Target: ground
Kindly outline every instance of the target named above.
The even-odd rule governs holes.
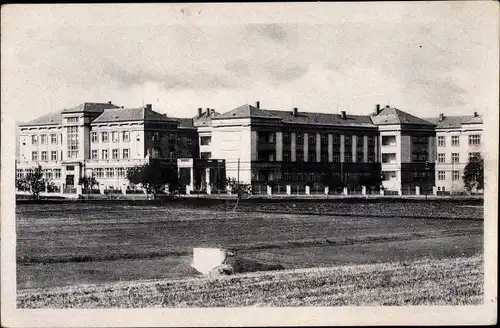
[[[407,272],[399,270],[401,263],[422,263],[413,270],[430,272],[430,282],[434,281],[436,275],[452,281],[460,271],[467,270],[474,272],[464,284],[474,291],[450,291],[470,296],[465,304],[479,300],[482,286],[476,278],[481,276],[483,240],[482,206],[457,204],[418,202],[414,203],[362,204],[337,204],[331,203],[313,204],[295,203],[267,204],[244,204],[234,213],[231,205],[218,205],[196,208],[189,206],[129,206],[106,203],[95,204],[17,205],[17,284],[20,295],[24,295],[20,302],[48,288],[87,284],[109,285],[113,283],[149,279],[185,279],[190,276],[201,284],[203,280],[189,266],[192,248],[203,246],[221,246],[238,248],[244,256],[263,262],[281,264],[287,270],[311,268],[307,276],[314,280],[318,277],[314,272],[320,267],[335,267],[327,275],[339,276],[339,267],[366,264],[380,266],[371,268],[373,277],[390,267],[404,282]],[[281,274],[292,274],[294,270],[275,273],[285,281]],[[318,296],[317,306],[329,302]],[[179,306],[174,302],[167,301],[167,306]],[[440,284],[434,290],[447,289]],[[436,270],[441,265],[445,265],[444,271]],[[446,302],[443,296],[435,301]]]

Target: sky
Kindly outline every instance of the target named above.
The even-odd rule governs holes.
[[[196,115],[198,107],[211,107],[222,113],[258,100],[265,109],[311,111],[333,113],[344,110],[351,114],[365,115],[371,113],[377,104],[393,106],[421,117],[434,117],[442,113],[449,115],[464,115],[498,109],[498,5],[494,2],[422,2],[408,3],[373,3],[243,4],[223,5],[211,4],[115,5],[14,5],[2,7],[2,111],[14,115],[16,121],[25,122],[47,113],[75,106],[83,102],[112,102],[120,106],[138,107],[151,102],[154,109],[169,116],[188,117]]]

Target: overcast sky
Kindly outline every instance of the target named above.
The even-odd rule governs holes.
[[[296,107],[304,111],[337,112],[337,108],[353,114],[369,114],[376,104],[391,105],[419,116],[436,116],[441,112],[449,114],[469,114],[475,111],[498,110],[498,5],[493,2],[422,3],[352,3],[273,5],[174,5],[42,6],[38,5],[2,7],[2,109],[14,115],[18,121],[26,121],[47,113],[74,106],[85,101],[104,102],[111,100],[119,106],[136,107],[150,102],[157,111],[173,116],[186,117],[195,115],[198,107],[210,107],[222,112],[259,100],[263,108],[286,110]]]

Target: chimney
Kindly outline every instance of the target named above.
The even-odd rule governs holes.
[[[439,121],[443,121],[444,119],[444,113],[440,113],[439,116]]]
[[[108,101],[108,104],[112,104],[112,101]]]
[[[374,112],[378,115],[380,112],[380,104],[376,104],[376,112]]]
[[[148,110],[152,110],[152,104],[146,104],[146,109]]]
[[[210,112],[212,116],[213,115],[215,111],[216,110],[212,108],[211,110],[210,108]]]
[[[206,108],[206,111],[207,117],[210,116],[210,108]]]
[[[296,107],[294,108],[293,109],[293,116],[297,116],[298,114],[298,108]]]
[[[473,115],[474,117],[478,117],[479,116],[477,112],[474,112]]]
[[[203,108],[202,110],[202,108],[198,108],[198,117],[201,117],[202,115]]]
[[[341,115],[340,115],[342,119],[346,119],[346,111],[341,111]]]
[[[259,109],[260,109],[260,101],[256,101],[256,108]]]

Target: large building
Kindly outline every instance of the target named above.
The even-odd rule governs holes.
[[[77,107],[46,115],[32,121],[19,125],[20,143],[17,174],[20,178],[39,163],[47,176],[64,192],[79,192],[78,179],[83,175],[96,177],[102,190],[117,189],[123,191],[133,188],[126,179],[126,169],[150,161],[155,161],[166,167],[178,169],[182,192],[203,189],[208,191],[223,190],[226,177],[252,184],[254,190],[267,190],[273,188],[272,192],[300,193],[311,187],[323,190],[328,176],[353,191],[360,191],[363,185],[376,189],[381,185],[386,192],[399,194],[448,190],[454,192],[462,192],[461,174],[469,157],[480,151],[482,124],[480,116],[475,114],[471,117],[440,117],[436,119],[422,119],[395,108],[376,106],[375,110],[367,115],[352,115],[343,111],[338,114],[303,112],[296,107],[288,112],[261,108],[260,103],[242,106],[224,113],[219,113],[212,109],[199,109],[195,118],[172,118],[154,111],[150,105],[138,108],[123,108],[109,103],[85,103]]]

